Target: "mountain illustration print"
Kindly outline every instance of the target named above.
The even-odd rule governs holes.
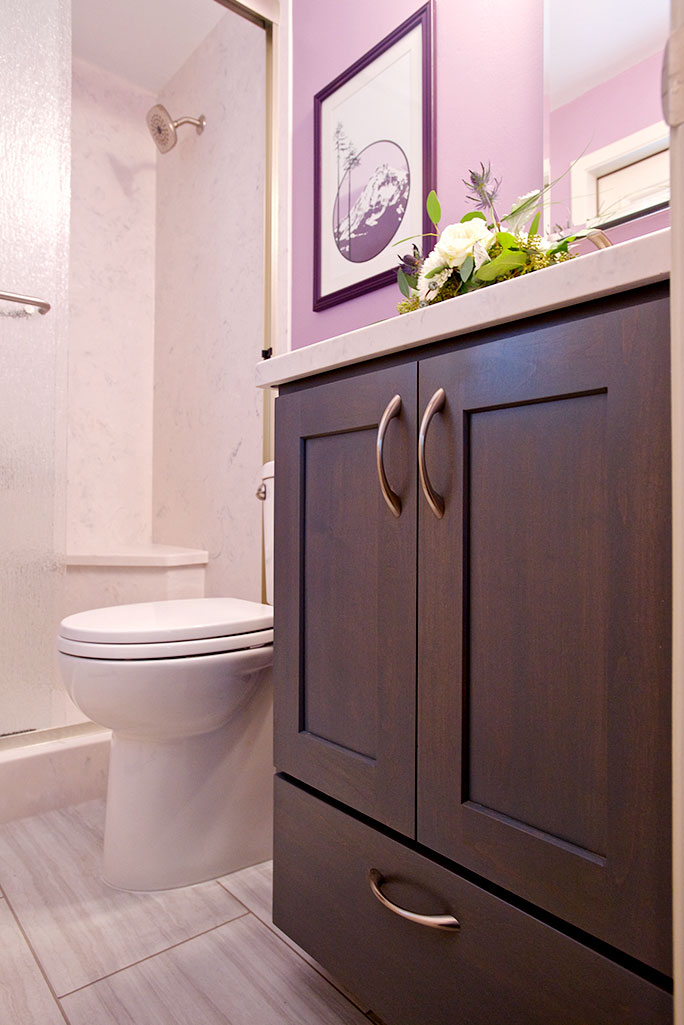
[[[338,123],[334,138],[335,155],[337,172],[337,193],[333,211],[332,229],[337,249],[343,257],[353,263],[367,262],[382,252],[392,239],[405,216],[410,189],[410,172],[407,158],[401,147],[390,140],[379,140],[366,147],[358,153],[345,132],[342,123]]]

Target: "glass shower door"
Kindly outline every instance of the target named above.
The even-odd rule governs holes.
[[[5,0],[0,13],[0,37],[4,41],[0,72],[3,115],[0,125],[0,291],[40,297],[52,305],[46,315],[16,302],[0,300],[0,735],[62,725],[66,706],[57,681],[54,640],[61,607],[64,572],[65,441],[64,414],[66,355],[69,200],[71,12],[68,0]]]

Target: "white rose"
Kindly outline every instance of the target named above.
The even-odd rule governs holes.
[[[472,254],[475,244],[478,243],[488,250],[495,238],[494,234],[486,227],[485,221],[478,217],[465,222],[449,225],[443,231],[435,248],[442,261],[452,268],[460,268],[468,254]]]

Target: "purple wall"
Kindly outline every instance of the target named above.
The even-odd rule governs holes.
[[[660,93],[661,53],[657,53],[587,92],[573,101],[552,112],[550,116],[551,175],[553,179],[562,174],[584,151],[591,152],[661,120],[662,112]],[[614,244],[669,225],[669,209],[608,229],[607,233]],[[553,194],[552,223],[571,223],[570,200],[570,175],[566,174],[554,187]]]
[[[453,0],[435,0],[435,37],[436,187],[442,205],[443,225],[459,219],[468,208],[461,179],[482,161],[490,161],[495,175],[503,178],[500,208],[505,209],[519,195],[541,185],[542,149],[542,67],[543,33],[541,0],[520,0],[502,5],[501,0],[481,0],[477,3]],[[293,0],[293,142],[292,345],[293,349],[396,315],[397,287],[389,286],[319,313],[312,311],[313,273],[313,96],[421,6],[421,0],[343,0]]]

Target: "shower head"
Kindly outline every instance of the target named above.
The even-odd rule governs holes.
[[[202,134],[207,120],[202,114],[199,118],[182,117],[174,121],[163,105],[157,104],[148,111],[147,118],[147,124],[151,135],[160,152],[166,153],[174,147],[177,141],[177,126],[184,124],[192,124],[196,126],[197,134]]]

